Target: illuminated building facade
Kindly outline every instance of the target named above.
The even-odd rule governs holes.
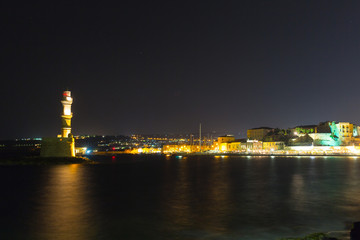
[[[241,152],[242,148],[241,147],[241,142],[233,142],[229,143],[225,143],[227,144],[226,146],[226,150],[225,147],[221,148],[224,150],[225,148],[225,151],[232,152]]]
[[[217,145],[218,147],[217,151],[218,149],[221,152],[225,152],[229,151],[229,143],[233,142],[235,141],[235,137],[232,135],[226,135],[218,137]]]
[[[262,141],[255,140],[237,139],[239,140],[235,140],[232,142],[221,143],[219,148],[219,152],[239,153],[248,152],[258,152],[262,150],[263,148],[263,146]]]
[[[247,150],[248,151],[253,152],[257,152],[262,150],[263,146],[262,141],[254,140],[247,140],[246,146]]]
[[[230,144],[226,142],[224,142],[219,144],[218,143],[219,149],[217,149],[221,152],[227,152],[229,148],[228,145]]]
[[[63,91],[63,98],[61,102],[63,106],[62,122],[61,135],[58,136],[58,138],[43,138],[42,142],[41,153],[41,157],[75,157],[75,141],[73,136],[71,132],[71,117],[72,119],[71,105],[73,101],[70,91]]]
[[[232,152],[243,152],[247,151],[247,141],[245,140],[236,140],[235,142],[229,143],[228,148],[229,151]]]
[[[352,124],[348,122],[338,122],[336,125],[339,130],[339,136],[341,143],[341,145],[350,145],[351,142],[353,137],[353,124]]]
[[[340,142],[338,140],[338,139],[332,137],[331,134],[332,133],[309,133],[311,134],[307,134],[313,139],[313,146],[339,146],[340,144]]]
[[[163,153],[167,154],[168,153],[190,153],[195,151],[194,146],[190,145],[180,144],[182,145],[164,145],[163,148]],[[197,146],[198,148],[199,151],[199,146]]]
[[[193,153],[200,152],[200,146],[198,145],[180,144],[178,145],[163,145],[162,150],[162,151],[164,154],[179,153]],[[201,151],[204,152],[214,150],[213,147],[215,146],[211,145],[204,145],[201,147]]]
[[[331,130],[331,136],[336,142],[337,140],[338,145],[343,146],[351,145],[355,142],[358,142],[358,127],[351,123],[347,122],[336,122],[332,121],[334,122],[329,123]]]

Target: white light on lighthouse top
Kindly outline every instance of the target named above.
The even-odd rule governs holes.
[[[71,105],[73,101],[72,97],[71,96],[71,92],[69,91],[64,91],[63,94],[63,100],[61,101],[63,105],[63,114],[66,116],[70,116],[72,115],[71,110]]]

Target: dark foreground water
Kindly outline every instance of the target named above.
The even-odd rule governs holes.
[[[14,166],[0,166],[0,239],[77,239],[81,240],[96,239],[274,239],[290,236],[301,236],[309,233],[321,231],[343,230],[347,222],[360,221],[360,159],[336,157],[299,158],[293,157],[230,157],[194,156],[186,158],[167,158],[163,156],[118,156],[93,158],[102,163],[94,165]]]

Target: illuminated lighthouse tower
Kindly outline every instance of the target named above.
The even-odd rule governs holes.
[[[75,141],[71,132],[71,122],[72,116],[71,107],[73,100],[71,96],[71,91],[64,91],[63,96],[61,102],[63,106],[62,123],[62,127],[61,134],[56,138],[43,138],[42,143],[40,156],[44,157],[75,157]]]
[[[71,133],[71,120],[72,116],[71,107],[73,100],[71,96],[71,92],[69,91],[64,91],[63,94],[63,98],[61,102],[63,106],[62,124],[62,128],[61,135],[63,138],[72,137],[68,135]]]

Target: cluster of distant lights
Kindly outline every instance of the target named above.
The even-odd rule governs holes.
[[[23,138],[19,139],[15,139],[15,141],[40,141],[43,139],[41,138]]]
[[[311,160],[323,158],[321,159],[326,159],[330,156],[297,156],[295,157],[299,159],[302,158],[310,158]],[[256,159],[259,158],[263,158],[268,156],[262,156],[254,155],[256,156],[249,155],[245,155],[247,156],[236,156],[239,157],[247,157],[245,158],[250,159],[254,158]],[[214,158],[217,159],[225,159],[231,157],[227,155],[215,155]],[[178,155],[174,155],[175,158],[180,160],[182,159],[186,159],[187,157],[188,156]],[[287,156],[273,156],[273,155],[269,157],[272,159],[278,158],[285,157]],[[349,157],[353,159],[356,160],[359,158],[356,156],[351,156]],[[166,154],[166,157],[169,158],[173,155],[170,154]],[[331,157],[335,157],[337,156],[333,156]]]

